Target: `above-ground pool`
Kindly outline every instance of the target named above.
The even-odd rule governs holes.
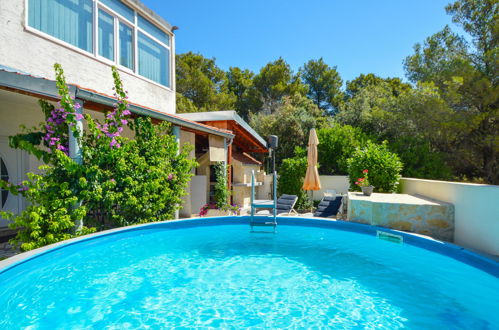
[[[0,269],[0,329],[6,329],[30,327],[34,329],[103,328],[213,327],[302,328],[318,327],[341,328],[432,328],[489,329],[499,326],[499,264],[453,245],[400,233],[404,240],[403,245],[376,238],[376,227],[323,220],[296,218],[280,218],[276,234],[250,232],[246,217],[191,220],[151,224],[98,235],[54,247]]]

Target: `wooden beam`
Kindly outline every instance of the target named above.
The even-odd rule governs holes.
[[[228,185],[228,190],[230,193],[230,201],[231,205],[233,201],[232,192],[232,145],[231,143],[228,147],[227,157],[228,173],[227,171],[228,179],[227,181]]]

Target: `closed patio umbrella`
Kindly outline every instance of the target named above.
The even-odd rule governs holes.
[[[308,164],[306,173],[303,185],[303,190],[320,190],[321,186],[317,166],[318,157],[317,146],[319,143],[316,132],[313,127],[310,131],[308,146],[308,153],[307,158]]]

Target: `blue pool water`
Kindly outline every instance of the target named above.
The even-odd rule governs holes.
[[[449,257],[407,244],[400,244],[379,240],[375,236],[328,228],[280,225],[276,234],[251,234],[247,225],[233,224],[175,229],[155,225],[86,240],[54,250],[0,272],[0,329],[21,328],[46,329],[91,328],[127,329],[168,327],[293,328],[327,327],[332,328],[426,328],[491,329],[499,327],[499,278]]]

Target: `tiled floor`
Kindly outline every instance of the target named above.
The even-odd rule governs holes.
[[[13,247],[7,242],[2,242],[4,243],[0,243],[0,260],[2,260],[8,258],[17,254],[21,252],[17,249]]]

